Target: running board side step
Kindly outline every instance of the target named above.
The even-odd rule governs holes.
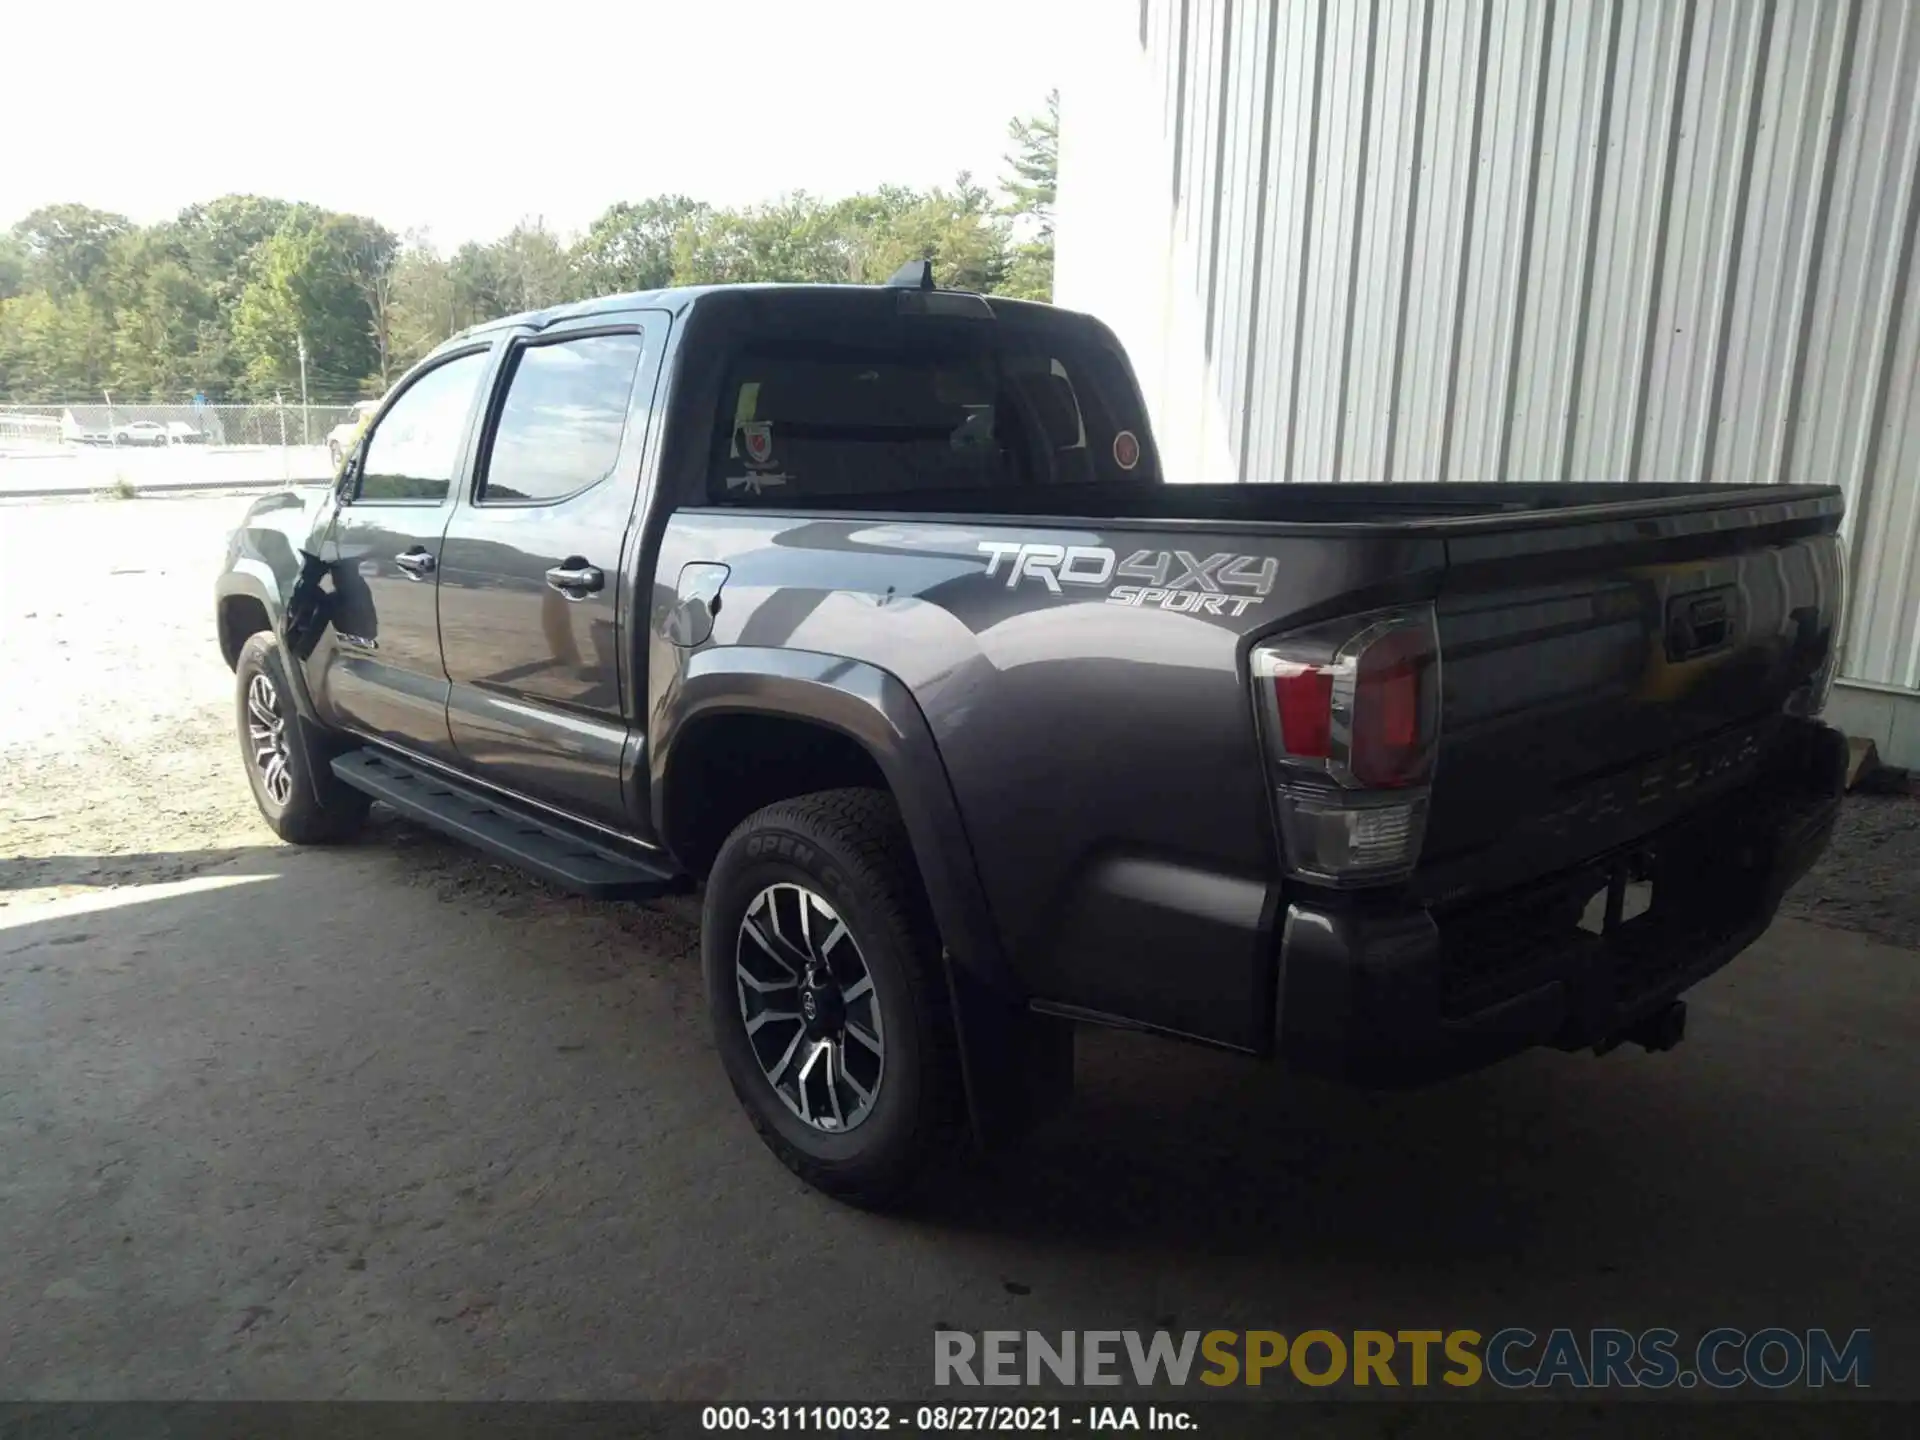
[[[687,878],[581,836],[552,821],[429,770],[374,750],[358,749],[333,758],[331,772],[341,782],[384,803],[407,818],[426,825],[509,862],[554,885],[594,899],[644,899],[691,889]]]

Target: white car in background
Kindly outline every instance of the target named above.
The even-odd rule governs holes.
[[[157,421],[141,420],[115,427],[111,433],[111,443],[117,446],[164,446],[170,443],[171,437],[167,426]]]
[[[337,472],[356,439],[378,408],[380,401],[375,400],[360,402],[354,405],[349,419],[334,427],[327,434],[327,443],[329,459],[333,469]]]

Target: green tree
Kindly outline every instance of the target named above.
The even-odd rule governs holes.
[[[681,229],[710,213],[710,206],[683,196],[666,195],[634,203],[618,202],[601,214],[572,248],[570,260],[578,291],[585,296],[657,289],[673,283],[675,244]]]
[[[1016,148],[1004,158],[1011,172],[1001,184],[1008,200],[1008,214],[1031,217],[1037,222],[1040,235],[1049,242],[1053,239],[1054,208],[1057,196],[1059,126],[1059,93],[1057,89],[1048,92],[1040,115],[1010,121],[1008,130]]]
[[[509,283],[502,258],[494,245],[469,242],[455,252],[448,264],[449,278],[460,315],[456,330],[481,321],[512,313],[519,308],[514,302],[514,287]]]
[[[29,254],[24,244],[11,234],[0,232],[0,302],[23,293],[28,283]]]
[[[206,285],[220,307],[230,311],[252,278],[260,248],[298,213],[317,219],[317,208],[264,197],[234,194],[183,209],[175,223],[190,267]]]
[[[252,276],[236,304],[233,323],[234,349],[244,366],[245,387],[257,398],[299,391],[301,340],[306,346],[308,383],[313,394],[337,397],[361,393],[371,380],[377,384],[379,357],[372,316],[365,297],[364,277],[369,258],[398,244],[393,234],[373,221],[344,214],[295,212],[257,252]]]
[[[212,312],[200,321],[194,388],[216,399],[247,393],[244,377],[245,359],[233,344],[233,326],[241,296],[252,281],[267,241],[295,218],[316,223],[322,212],[314,206],[247,194],[230,194],[183,209],[170,227],[178,239],[185,264],[207,295]]]
[[[803,192],[796,192],[768,204],[740,209],[713,210],[693,218],[678,232],[675,243],[674,282],[681,284],[714,284],[760,282],[844,283],[854,279],[859,255],[850,240],[844,202],[835,207]]]
[[[397,374],[392,331],[397,268],[401,252],[390,233],[379,230],[368,234],[347,254],[348,274],[367,312],[369,337],[373,344],[376,366],[363,388],[375,395],[384,394]]]
[[[403,372],[461,327],[459,303],[449,264],[422,240],[407,245],[395,262],[389,331],[395,372]]]
[[[452,255],[450,271],[460,317],[457,328],[511,314],[540,309],[577,297],[580,292],[564,244],[538,220],[524,221],[498,240],[488,244],[469,242]]]
[[[90,296],[79,292],[58,296],[37,290],[0,302],[0,391],[18,403],[92,402],[111,381],[112,336],[105,317]]]
[[[224,331],[213,296],[192,269],[184,237],[175,225],[163,225],[124,234],[113,243],[106,269],[104,290],[112,322],[112,375],[114,388],[134,398],[181,398],[197,390],[224,389]]]
[[[882,283],[902,265],[916,259],[931,259],[938,283],[947,288],[990,293],[998,289],[1008,265],[1006,232],[996,221],[989,193],[962,173],[951,190],[936,188],[923,192],[892,188],[842,203],[854,263],[849,278],[861,283]]]
[[[486,317],[540,309],[580,297],[564,243],[538,220],[522,222],[489,248],[493,251],[491,271],[495,287],[492,298],[499,307]]]
[[[540,308],[597,291],[576,262],[578,250],[571,255],[541,223],[525,223],[492,244],[468,243],[445,259],[439,255],[423,235],[416,235],[392,262],[388,295],[388,323],[395,376],[451,336],[474,325],[509,314]]]
[[[1005,157],[1009,171],[1000,184],[1005,200],[1001,212],[1012,220],[1017,239],[1010,263],[1002,281],[1001,292],[1014,297],[1043,300],[1051,299],[1054,257],[1054,210],[1057,194],[1059,117],[1059,96],[1056,90],[1048,92],[1041,115],[1010,121],[1009,134],[1015,148]]]
[[[93,288],[103,277],[114,241],[134,228],[127,217],[78,204],[65,203],[40,207],[13,226],[13,237],[28,251],[28,283],[59,298]]]
[[[405,244],[371,220],[271,197],[231,194],[185,208],[174,221],[142,229],[119,215],[76,204],[45,205],[0,237],[0,400],[89,399],[105,385],[133,399],[202,391],[216,398],[297,393],[303,337],[310,393],[319,400],[379,391],[443,339],[482,321],[588,296],[680,283],[797,282],[876,284],[909,260],[930,257],[942,285],[1042,300],[1052,292],[1059,100],[1054,92],[1037,115],[1009,123],[1012,146],[996,199],[964,174],[950,187],[885,186],[831,202],[799,191],[763,205],[720,209],[678,194],[612,205],[571,245],[534,220],[489,243],[470,243],[443,257],[420,235]]]

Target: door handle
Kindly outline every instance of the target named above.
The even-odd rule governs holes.
[[[436,569],[436,558],[423,548],[417,546],[394,556],[395,564],[412,579],[418,580],[424,579]]]
[[[604,571],[574,556],[561,565],[549,569],[544,573],[548,586],[571,599],[579,599],[603,589],[605,581]]]

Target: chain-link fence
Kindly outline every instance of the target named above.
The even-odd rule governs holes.
[[[0,406],[0,499],[40,496],[147,493],[181,489],[263,486],[323,482],[338,471],[337,451],[348,444],[359,419],[352,405],[276,405],[106,404]]]
[[[62,442],[59,416],[23,410],[19,411],[0,411],[0,445],[25,446],[56,446]]]
[[[335,427],[352,427],[357,417],[350,405],[256,404],[252,405],[130,404],[91,403],[68,405],[0,406],[0,444],[9,447],[186,445],[231,446],[324,446]]]

